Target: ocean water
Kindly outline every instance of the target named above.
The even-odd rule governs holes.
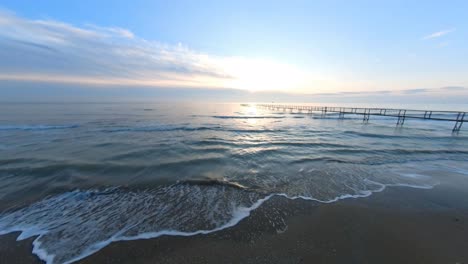
[[[361,116],[349,115],[339,121],[336,115],[307,114],[263,109],[238,104],[148,103],[4,104],[0,108],[0,235],[20,230],[19,240],[34,236],[33,253],[48,263],[70,263],[90,255],[114,241],[157,237],[163,235],[187,236],[215,232],[235,225],[273,196],[279,196],[285,199],[303,199],[321,203],[332,203],[340,200],[366,197],[394,186],[430,189],[444,181],[450,181],[449,173],[468,174],[468,134],[465,128],[457,135],[451,133],[453,123],[447,122],[407,119],[403,128],[395,127],[396,119],[371,116],[369,123],[363,124]],[[468,107],[461,105],[452,110],[466,110]]]

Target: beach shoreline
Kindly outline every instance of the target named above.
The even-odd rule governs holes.
[[[76,263],[217,263],[221,260],[225,263],[425,263],[466,263],[468,259],[468,252],[464,249],[468,248],[468,200],[462,191],[466,188],[460,185],[458,191],[452,192],[455,187],[441,184],[430,190],[401,187],[390,187],[383,191],[364,198],[346,199],[334,203],[326,204],[298,199],[292,200],[281,197],[274,197],[252,212],[251,215],[233,227],[210,234],[186,237],[174,236],[163,236],[157,238],[115,242]],[[18,232],[0,236],[0,263],[42,263],[31,251],[33,238],[15,242]]]

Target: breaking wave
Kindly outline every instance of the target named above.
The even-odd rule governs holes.
[[[417,188],[432,188],[436,183],[425,178],[404,175],[399,178],[393,178],[378,182],[369,175],[346,174],[342,182],[337,181],[338,175],[312,170],[307,171],[301,170],[297,174],[303,177],[305,172],[311,175],[308,180],[295,183],[297,178],[293,177],[284,185],[272,184],[278,180],[273,180],[271,186],[264,180],[262,190],[271,190],[267,192],[259,191],[237,182],[232,182],[225,179],[195,179],[182,181],[168,186],[143,190],[118,187],[114,188],[86,190],[77,190],[46,198],[21,209],[0,214],[0,235],[20,231],[19,240],[36,236],[33,245],[33,253],[48,263],[71,263],[90,255],[115,241],[155,238],[163,235],[182,236],[190,236],[215,232],[234,226],[269,199],[275,196],[291,199],[301,199],[324,203],[331,203],[342,199],[366,197],[373,193],[382,191],[388,186],[403,186]],[[314,188],[318,184],[329,189]],[[345,172],[344,168],[336,172]],[[324,173],[331,177],[323,177]]]

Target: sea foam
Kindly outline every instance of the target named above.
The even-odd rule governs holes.
[[[301,199],[324,203],[331,203],[344,199],[366,197],[375,192],[381,192],[388,186],[401,186],[417,188],[431,188],[436,184],[422,183],[418,185],[411,181],[399,183],[382,183],[363,178],[359,185],[365,189],[355,189],[358,185],[345,184],[350,192],[321,198],[313,197],[302,189],[277,189],[277,192],[267,193],[260,193],[239,187],[235,184],[215,183],[211,181],[205,184],[188,183],[184,182],[151,190],[132,190],[124,188],[112,188],[101,190],[77,190],[50,197],[18,210],[0,215],[0,235],[17,231],[21,232],[18,240],[37,236],[33,243],[33,253],[49,264],[54,263],[71,263],[86,257],[115,241],[156,238],[163,235],[180,236],[191,236],[216,232],[236,225],[266,201],[275,196],[291,199]]]

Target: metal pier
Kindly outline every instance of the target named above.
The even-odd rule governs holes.
[[[400,109],[384,108],[366,108],[344,107],[313,106],[287,105],[271,104],[258,104],[255,106],[278,111],[280,110],[294,112],[292,111],[311,113],[316,112],[320,112],[323,118],[328,113],[338,113],[338,118],[342,119],[346,114],[363,115],[363,122],[367,123],[371,116],[385,116],[398,118],[396,125],[399,126],[403,126],[407,118],[445,121],[450,121],[455,123],[452,132],[458,133],[466,120],[468,122],[466,112],[456,111],[443,111],[421,110]]]

